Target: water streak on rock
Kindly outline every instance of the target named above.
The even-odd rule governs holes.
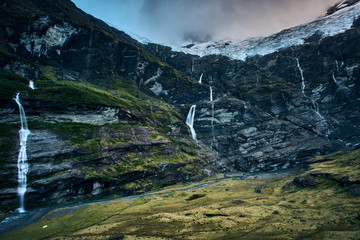
[[[200,83],[202,83],[203,73],[200,75],[199,82]]]
[[[197,141],[197,137],[193,126],[194,122],[195,113],[196,105],[193,105],[190,109],[186,120],[186,124],[190,127],[191,135],[192,133],[192,138],[196,141]]]
[[[28,137],[30,135],[30,131],[28,129],[26,117],[24,109],[20,101],[19,97],[19,93],[18,93],[15,99],[15,100],[19,107],[20,114],[21,128],[19,132],[20,140],[20,150],[19,152],[17,165],[18,169],[18,194],[20,198],[20,207],[16,210],[20,213],[21,213],[25,212],[24,203],[24,199],[27,188],[27,177],[28,169],[27,156],[26,149]]]

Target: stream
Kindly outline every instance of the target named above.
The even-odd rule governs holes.
[[[81,208],[89,205],[94,204],[104,203],[118,201],[131,201],[139,198],[157,196],[170,194],[176,192],[181,192],[199,189],[208,186],[218,183],[225,180],[238,180],[261,179],[267,179],[275,177],[286,176],[293,173],[298,169],[288,169],[284,170],[271,172],[259,173],[226,173],[223,177],[212,180],[205,182],[199,182],[199,184],[195,186],[189,187],[185,187],[194,184],[194,183],[185,184],[183,189],[172,189],[164,190],[152,193],[147,193],[136,195],[124,197],[104,199],[94,200],[92,201],[75,203],[58,206],[52,206],[41,208],[32,209],[22,213],[10,213],[0,224],[0,234],[25,226],[38,221],[42,219],[47,214],[46,218],[51,218],[68,214]]]

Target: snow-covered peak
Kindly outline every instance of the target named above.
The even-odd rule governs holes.
[[[273,35],[266,37],[248,39],[243,41],[233,41],[229,40],[219,41],[213,41],[185,46],[172,47],[173,51],[184,52],[190,54],[201,56],[210,55],[224,55],[234,59],[244,60],[248,57],[259,55],[266,55],[277,51],[280,49],[304,44],[305,40],[315,34],[317,34],[323,38],[329,36],[333,36],[343,32],[351,28],[354,20],[360,16],[360,3],[345,6],[346,1],[339,3],[341,7],[343,7],[330,15],[322,17],[312,22],[288,29],[282,31]]]
[[[344,8],[346,8],[358,3],[360,0],[342,0],[342,1],[336,4],[327,10],[327,11],[326,15],[330,15]]]
[[[145,45],[149,43],[151,43],[153,42],[149,39],[145,37],[144,37],[132,32],[126,32],[126,34],[127,34],[132,38],[143,44],[145,44]]]

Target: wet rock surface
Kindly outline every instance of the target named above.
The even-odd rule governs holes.
[[[357,25],[353,25],[351,29],[341,34],[320,40],[315,37],[303,45],[286,49],[264,56],[257,56],[249,58],[245,61],[234,60],[221,56],[208,56],[200,57],[177,52],[172,52],[170,48],[150,43],[146,46],[150,52],[164,61],[196,79],[203,75],[202,79],[203,85],[212,86],[214,95],[214,102],[209,102],[209,93],[196,101],[197,108],[194,126],[200,140],[204,142],[214,150],[218,152],[225,164],[232,169],[247,171],[265,171],[285,167],[289,167],[310,157],[354,146],[360,141],[359,110],[359,67],[356,61],[356,53],[360,51],[355,41],[360,37]]]
[[[179,182],[197,180],[217,172],[243,171],[248,172],[271,171],[290,168],[302,163],[308,158],[358,146],[360,141],[360,67],[358,63],[360,33],[357,19],[351,29],[336,36],[320,39],[315,35],[300,46],[286,49],[264,56],[256,56],[243,61],[213,55],[201,57],[172,51],[168,47],[152,44],[145,46],[138,43],[125,34],[82,12],[69,1],[65,0],[55,3],[48,1],[34,1],[33,9],[21,1],[8,1],[7,7],[0,6],[1,16],[7,16],[0,28],[0,71],[2,95],[0,99],[1,148],[0,199],[3,206],[16,203],[18,132],[19,121],[17,107],[12,98],[20,90],[31,133],[27,148],[30,166],[27,198],[30,203],[56,203],[104,197],[111,194],[128,195]],[[185,121],[191,105],[196,105],[194,128],[198,138],[197,144],[193,141]],[[31,90],[27,85],[33,79],[38,90]]]

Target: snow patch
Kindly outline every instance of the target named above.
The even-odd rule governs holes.
[[[46,56],[49,49],[53,47],[62,47],[66,40],[70,38],[72,34],[76,33],[78,30],[67,23],[62,24],[64,25],[56,25],[52,26],[48,29],[44,35],[40,36],[35,32],[30,35],[25,31],[21,36],[20,43],[24,45],[28,52],[32,53],[31,54],[39,56],[44,55]],[[47,20],[43,19],[41,24],[47,24]],[[36,23],[39,24],[41,23]]]
[[[158,96],[162,93],[165,93],[163,94],[168,95],[168,91],[163,90],[162,85],[160,83],[156,82],[150,89],[154,94]]]
[[[158,67],[156,74],[148,79],[146,80],[144,84],[146,85],[151,82],[156,80],[161,76],[162,72],[163,71],[159,68]]]
[[[306,39],[316,34],[320,35],[323,38],[336,35],[342,33],[351,28],[354,20],[360,16],[360,4],[358,3],[350,7],[342,9],[333,14],[318,19],[310,23],[284,30],[276,34],[266,37],[248,39],[243,41],[235,41],[228,40],[218,41],[214,41],[196,44],[190,47],[178,46],[173,46],[173,51],[182,52],[195,55],[202,56],[215,54],[227,56],[233,59],[245,60],[248,57],[259,55],[264,55],[272,53],[284,48],[300,45],[304,44]]]

